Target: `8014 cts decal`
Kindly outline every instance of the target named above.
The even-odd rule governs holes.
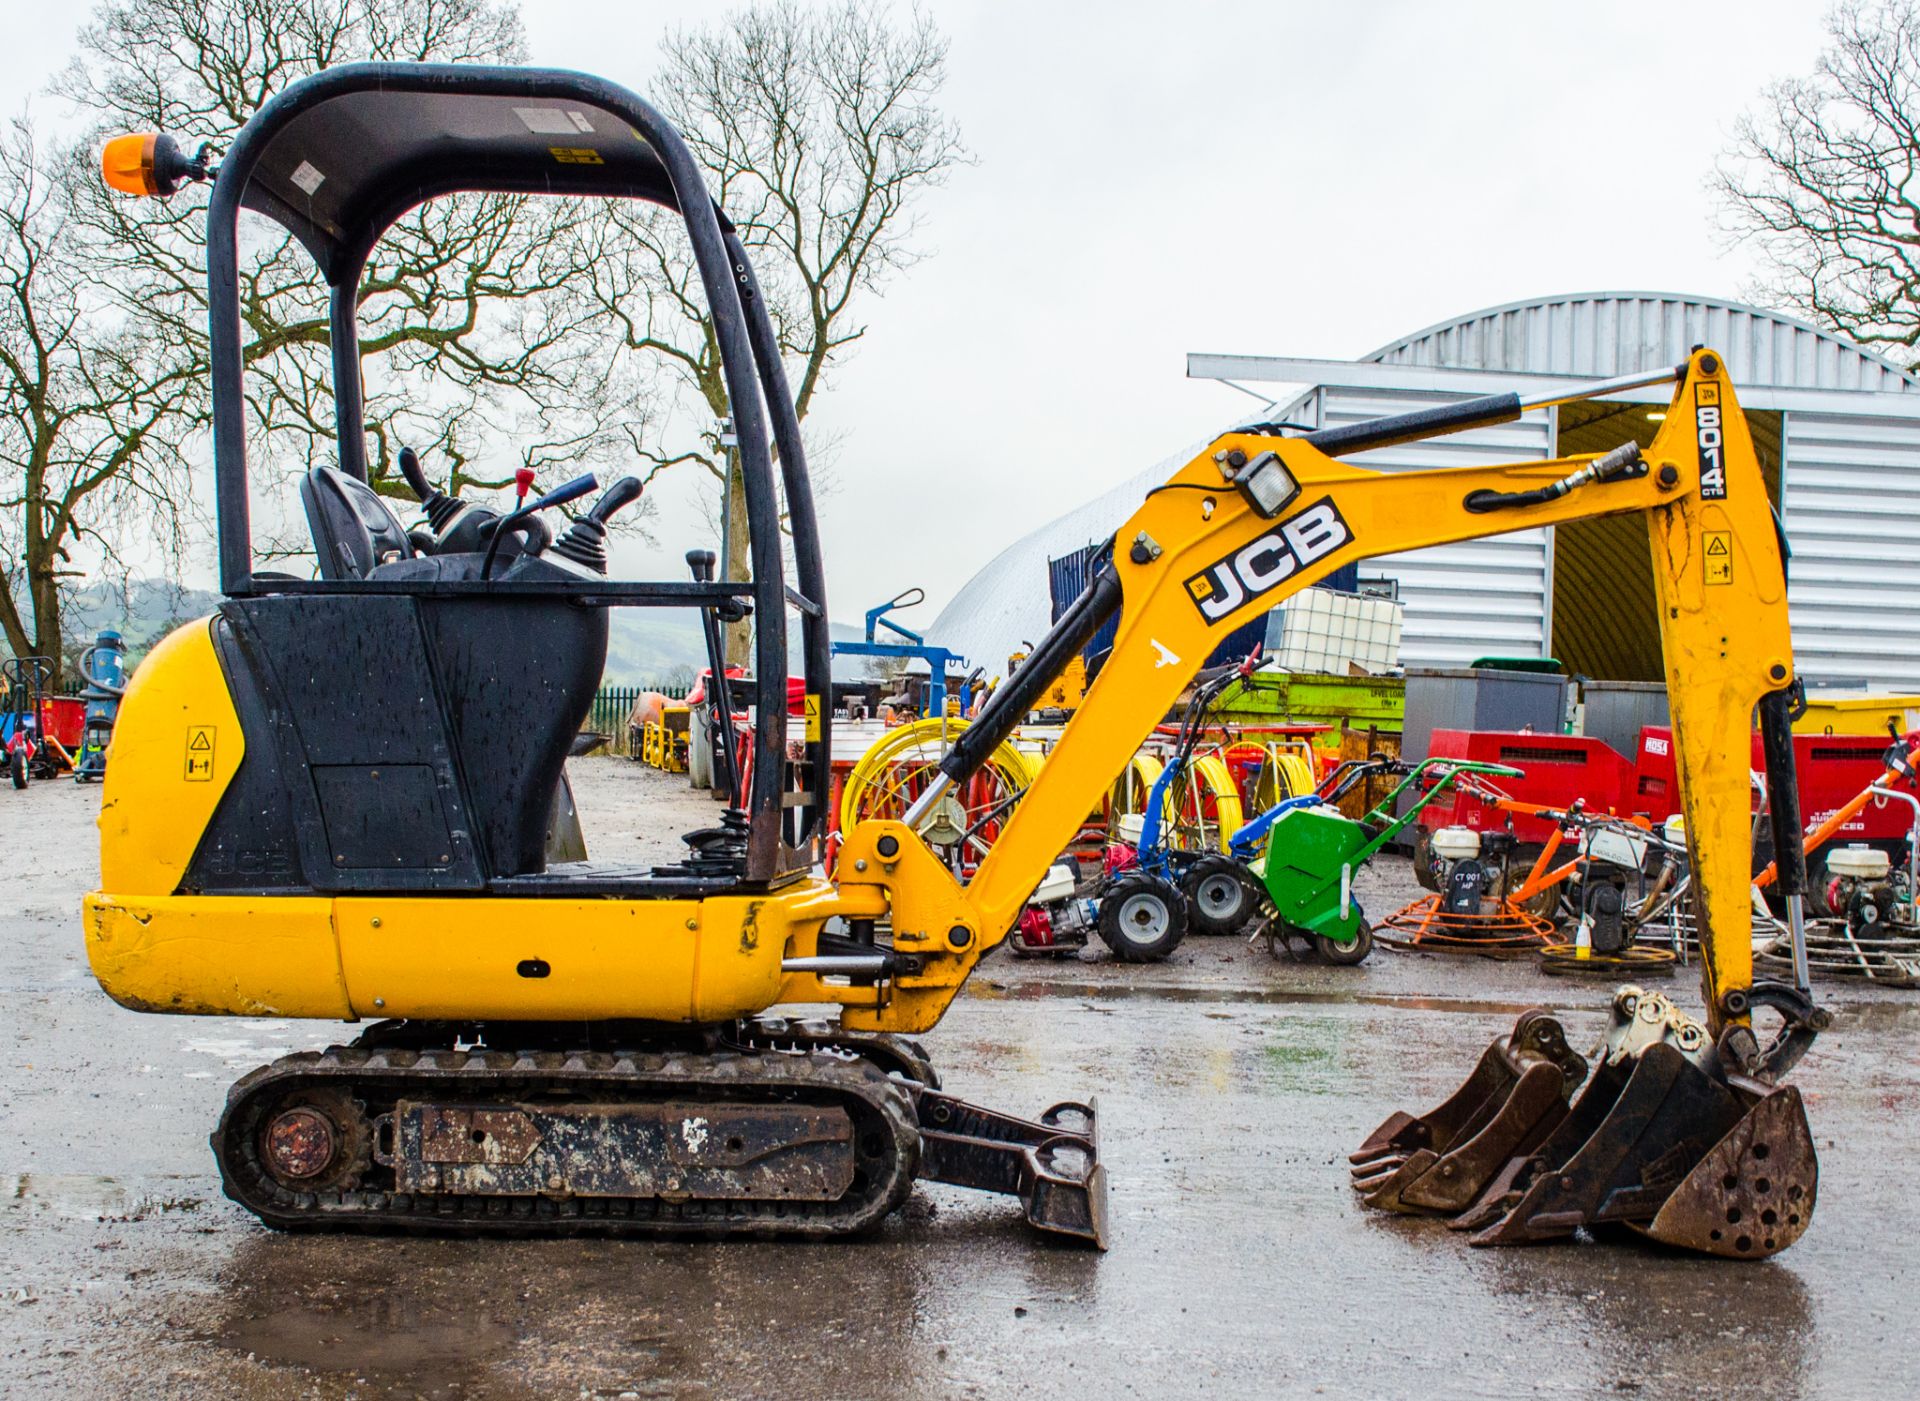
[[[1350,542],[1354,536],[1330,497],[1326,496],[1187,580],[1186,590],[1208,623],[1217,622],[1249,601],[1267,593],[1305,567],[1314,564]]]
[[[1701,384],[1696,387],[1696,425],[1701,498],[1711,500],[1725,500],[1728,495],[1722,429],[1722,413],[1719,402],[1719,386],[1715,384]]]

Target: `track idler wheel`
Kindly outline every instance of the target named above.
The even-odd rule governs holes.
[[[371,1126],[360,1104],[343,1090],[318,1088],[287,1096],[265,1120],[259,1131],[258,1153],[261,1164],[278,1184],[297,1191],[349,1190],[357,1186],[371,1163]]]
[[[1398,1112],[1378,1127],[1350,1158],[1353,1185],[1368,1206],[1391,1211],[1453,1214],[1471,1205],[1510,1161],[1533,1151],[1566,1117],[1569,1098],[1588,1073],[1584,1060],[1568,1046],[1561,1024],[1541,1008],[1521,1014],[1511,1034],[1493,1041],[1462,1088],[1434,1110],[1419,1116]]]

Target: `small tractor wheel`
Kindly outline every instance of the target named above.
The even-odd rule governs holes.
[[[1202,935],[1221,936],[1237,934],[1254,918],[1264,892],[1244,865],[1225,855],[1210,854],[1191,864],[1181,883],[1193,932]]]
[[[1097,931],[1119,961],[1140,962],[1163,960],[1179,945],[1187,929],[1187,909],[1179,889],[1170,882],[1141,872],[1132,872],[1115,881],[1101,899]]]
[[[1414,839],[1411,856],[1413,874],[1420,887],[1434,893],[1441,893],[1440,884],[1431,868],[1431,830],[1421,826]]]
[[[1496,899],[1511,900],[1512,893],[1523,887],[1530,875],[1534,860],[1530,859],[1523,865],[1516,862],[1510,863],[1504,873],[1496,876],[1489,884],[1487,895]],[[1563,885],[1557,884],[1545,887],[1523,902],[1512,902],[1516,908],[1550,922],[1555,920],[1563,891]]]
[[[1359,965],[1370,955],[1374,942],[1371,926],[1363,916],[1359,923],[1355,940],[1344,943],[1316,935],[1314,941],[1321,958],[1328,963],[1341,966]]]
[[[29,780],[29,768],[26,754],[23,748],[16,748],[9,753],[9,769],[12,786],[19,791],[27,788]]]

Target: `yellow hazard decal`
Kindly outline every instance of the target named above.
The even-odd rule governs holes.
[[[1704,535],[1704,581],[1706,585],[1730,585],[1733,581],[1733,559],[1731,545],[1732,531],[1706,531]]]
[[[807,743],[817,743],[821,735],[821,718],[822,708],[820,695],[811,693],[804,695],[805,737]]]
[[[549,148],[551,154],[557,162],[564,164],[599,165],[604,164],[604,159],[598,151],[592,148],[568,147],[556,147]]]
[[[187,731],[184,778],[189,781],[208,781],[212,779],[215,748],[216,727],[208,725],[188,726]]]

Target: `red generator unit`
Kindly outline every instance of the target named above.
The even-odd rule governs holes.
[[[1600,740],[1588,737],[1524,732],[1434,730],[1428,754],[1522,768],[1525,778],[1500,780],[1498,787],[1515,801],[1562,809],[1583,798],[1588,810],[1643,818],[1656,827],[1682,808],[1669,728],[1648,726],[1640,731],[1635,753],[1630,759]],[[1889,740],[1867,735],[1802,734],[1794,737],[1803,819],[1810,829],[1882,775]],[[1457,788],[1422,811],[1416,861],[1431,830],[1453,825],[1499,833],[1512,824],[1515,864],[1530,863],[1553,829],[1543,818],[1506,813],[1471,792]],[[1905,861],[1911,811],[1899,803],[1871,803],[1827,845],[1864,845],[1887,851],[1897,865]],[[1810,883],[1816,892],[1824,888],[1825,847],[1809,856]],[[1770,831],[1762,823],[1755,852],[1756,872],[1772,859]],[[1763,769],[1759,734],[1752,735],[1751,766]],[[1903,741],[1910,748],[1919,732]]]

